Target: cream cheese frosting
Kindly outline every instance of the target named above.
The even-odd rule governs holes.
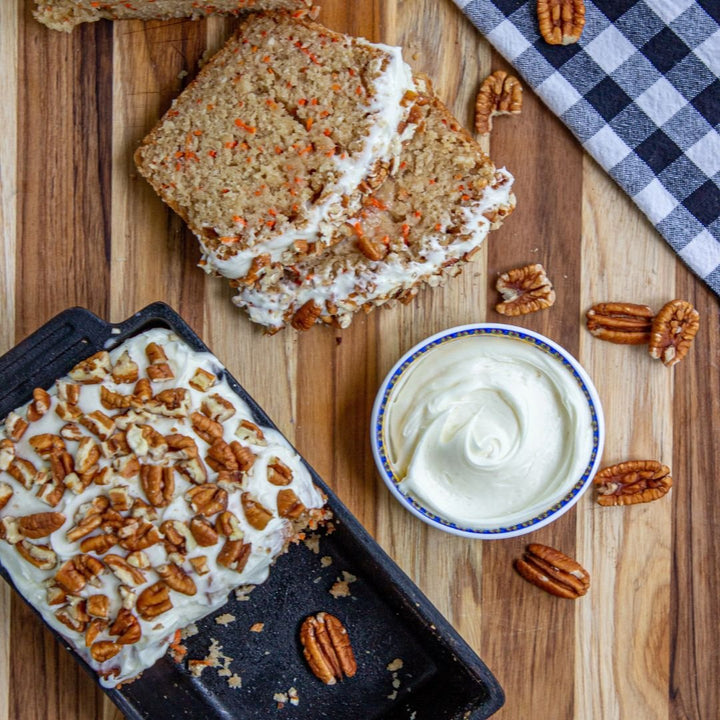
[[[474,335],[455,339],[435,347],[415,362],[394,387],[386,408],[385,433],[389,461],[400,481],[398,488],[429,510],[464,529],[491,529],[527,521],[563,498],[582,475],[590,459],[593,442],[592,419],[588,403],[577,381],[556,358],[521,340],[503,337]]]
[[[324,497],[314,485],[305,464],[278,431],[265,427],[257,434],[243,430],[241,421],[254,422],[249,407],[229,386],[220,363],[212,354],[196,352],[169,330],[153,329],[135,336],[110,352],[110,363],[113,368],[125,351],[138,366],[140,378],[145,377],[149,365],[145,350],[151,342],[162,346],[174,378],[152,383],[154,394],[168,388],[187,388],[190,398],[188,413],[199,410],[207,395],[219,396],[233,407],[232,416],[221,423],[223,440],[228,443],[239,440],[254,455],[254,464],[232,482],[219,484],[228,490],[227,509],[237,517],[243,541],[252,547],[242,572],[230,569],[217,561],[223,546],[223,538],[211,546],[201,546],[188,534],[186,552],[180,557],[161,541],[144,550],[150,567],[141,571],[145,581],[131,589],[136,597],[161,579],[155,568],[174,561],[194,581],[197,592],[190,596],[170,589],[171,609],[147,621],[138,615],[133,598],[124,600],[140,623],[143,636],[135,643],[121,646],[120,653],[105,662],[97,662],[86,647],[82,633],[72,631],[55,616],[61,605],[48,605],[47,591],[61,565],[81,553],[78,542],[68,541],[67,534],[95,498],[108,495],[110,489],[123,485],[132,500],[149,501],[138,474],[125,478],[112,469],[108,486],[92,483],[78,494],[67,488],[57,506],[51,507],[36,495],[37,484],[26,488],[7,472],[0,472],[0,481],[13,490],[12,496],[0,513],[6,529],[17,519],[31,514],[52,511],[65,517],[64,524],[48,536],[29,542],[50,547],[57,556],[57,564],[50,570],[40,570],[21,556],[8,535],[0,544],[0,560],[19,591],[101,676],[102,685],[111,686],[135,677],[164,654],[175,632],[223,605],[231,588],[262,583],[267,578],[274,559],[284,551],[297,529],[292,519],[279,515],[278,493],[291,489],[310,515],[324,504]],[[56,413],[59,401],[56,388],[52,389],[50,411],[31,424],[15,446],[15,457],[31,461],[38,471],[37,479],[49,464],[34,451],[29,439],[44,433],[58,435],[65,422]],[[197,432],[188,417],[169,417],[130,410],[126,413],[137,412],[136,424],[148,423],[164,437],[177,432],[195,441],[201,458],[206,458],[209,445]],[[185,496],[195,486],[183,473],[175,471],[175,492],[166,507],[156,507],[158,528],[166,519],[188,523],[196,514]],[[85,603],[92,594],[108,596],[110,622],[121,608],[120,580],[106,567],[94,581],[65,601]],[[85,416],[97,409],[112,417],[116,415],[100,402],[101,388],[128,395],[133,385],[115,383],[108,374],[100,384],[82,384],[78,407]],[[246,492],[272,514],[262,531],[248,521],[241,498]],[[291,482],[281,487],[268,481],[269,465],[279,462],[291,471]],[[189,384],[199,368],[217,377],[216,383],[204,393]],[[208,573],[199,575],[191,561],[205,555]],[[141,456],[141,463],[169,465],[169,459]],[[218,483],[218,474],[206,460],[207,483]],[[101,456],[97,468],[113,468],[113,459]],[[124,556],[128,553],[115,544],[108,553]],[[67,450],[73,455],[78,443],[66,439]],[[0,427],[0,440],[11,435],[6,424]],[[29,412],[26,405],[15,412],[24,419]],[[105,629],[98,639],[113,641]],[[87,431],[83,435],[101,442]],[[214,524],[217,516],[207,518]]]

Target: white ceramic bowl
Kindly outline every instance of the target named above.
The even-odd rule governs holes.
[[[514,326],[491,323],[480,323],[451,328],[425,339],[402,356],[386,376],[377,394],[371,417],[371,444],[378,471],[390,491],[403,507],[431,526],[452,534],[473,538],[488,539],[506,538],[525,534],[551,523],[571,508],[589,487],[598,468],[604,443],[604,419],[598,394],[587,373],[569,353],[551,340],[537,333]],[[394,391],[401,379],[415,363],[439,346],[469,336],[509,338],[526,344],[557,361],[579,387],[588,405],[592,427],[592,448],[581,475],[560,500],[554,499],[551,504],[521,522],[499,523],[497,527],[478,529],[464,527],[441,517],[422,505],[417,499],[401,491],[399,486],[402,479],[395,474],[388,451],[386,413],[389,401],[394,398]]]

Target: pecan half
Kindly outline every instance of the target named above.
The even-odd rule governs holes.
[[[293,472],[290,468],[277,458],[272,458],[272,462],[268,464],[268,471],[267,478],[270,483],[277,486],[285,486],[290,484],[293,479]]]
[[[112,533],[104,533],[99,535],[94,536],[83,539],[80,544],[80,550],[84,553],[89,553],[91,552],[97,555],[102,555],[112,548],[119,541],[116,535]]]
[[[272,513],[263,506],[257,501],[247,492],[243,492],[241,496],[241,501],[247,522],[253,527],[259,530],[264,530],[267,525],[272,518]]]
[[[137,610],[141,617],[146,620],[151,620],[163,613],[171,609],[173,605],[170,599],[167,585],[162,580],[144,589],[137,600]]]
[[[311,299],[302,305],[294,314],[291,321],[291,326],[296,330],[308,330],[313,326],[322,313],[322,308]]]
[[[603,506],[616,505],[625,505],[649,502],[660,498],[666,494],[672,485],[672,481],[669,468],[657,461],[646,460],[644,461],[627,461],[605,468],[598,472],[593,481],[598,490],[597,502]]]
[[[524,579],[549,593],[559,597],[570,599],[577,599],[588,591],[590,584],[590,577],[586,570],[577,562],[554,548],[539,544],[529,544],[522,558],[516,559],[514,565],[515,569]]]
[[[199,412],[195,411],[190,416],[192,426],[197,435],[207,442],[211,446],[216,439],[222,438],[223,434],[223,429],[221,425]]]
[[[4,508],[13,496],[14,492],[13,488],[9,484],[5,482],[0,482],[0,511]]]
[[[108,618],[110,604],[109,599],[105,594],[95,594],[88,597],[86,603],[86,610],[89,615],[97,618],[106,619]]]
[[[699,312],[687,301],[676,299],[665,304],[654,318],[652,325],[649,344],[649,354],[655,359],[661,359],[666,367],[671,367],[684,358],[688,351],[699,328]]]
[[[32,544],[27,539],[23,539],[14,545],[18,553],[27,561],[42,570],[51,570],[55,568],[57,564],[57,555],[49,546]]]
[[[206,462],[214,471],[219,472],[223,470],[232,471],[238,470],[239,468],[236,458],[229,444],[221,438],[217,438],[208,450],[205,458]]]
[[[226,537],[231,540],[243,540],[244,534],[239,524],[238,519],[235,514],[230,511],[224,511],[217,516],[215,528],[218,534],[224,535]]]
[[[256,457],[252,450],[248,447],[244,446],[238,441],[231,441],[230,446],[240,471],[246,472],[252,467],[255,461]]]
[[[215,484],[211,483],[206,483],[193,488],[186,492],[185,497],[190,504],[194,512],[209,517],[217,513],[227,509],[228,497],[227,491]]]
[[[555,293],[551,283],[547,277],[544,267],[540,264],[532,264],[522,267],[513,269],[499,276],[496,287],[503,297],[503,301],[496,305],[495,309],[498,313],[509,316],[515,316],[535,312],[552,306],[555,301]]]
[[[251,552],[251,544],[245,543],[241,540],[233,540],[227,539],[217,557],[217,562],[227,568],[235,571],[239,573],[243,571]]]
[[[142,630],[139,622],[135,616],[127,608],[121,608],[115,620],[109,628],[110,635],[117,636],[116,642],[121,645],[133,644],[140,640],[142,634]]]
[[[109,410],[121,410],[130,408],[132,403],[132,396],[109,390],[106,386],[102,385],[100,391],[100,400],[103,407]]]
[[[522,105],[522,87],[517,78],[500,69],[488,76],[483,82],[478,93],[475,106],[475,132],[481,135],[488,135],[492,131],[493,117],[497,115],[516,115],[521,113]]]
[[[187,382],[192,388],[201,392],[205,392],[215,384],[217,379],[215,375],[201,368],[197,368],[192,378]]]
[[[594,305],[586,312],[587,328],[592,335],[600,339],[619,344],[645,344],[649,342],[652,323],[654,313],[648,306],[639,304],[607,302]]]
[[[172,590],[190,596],[194,596],[197,592],[196,585],[192,579],[181,567],[174,563],[167,563],[157,567],[156,572]]]
[[[35,539],[47,536],[59,529],[65,523],[65,516],[56,512],[42,512],[29,515],[19,518],[18,525],[20,531],[26,538]]]
[[[156,526],[149,522],[143,522],[135,520],[118,531],[119,543],[121,547],[132,552],[144,550],[158,543],[162,538],[160,532]]]
[[[578,41],[582,33],[585,22],[585,7],[584,0],[537,0],[537,13],[540,33],[548,44],[555,45],[568,45]]]
[[[109,354],[107,351],[100,351],[85,360],[80,362],[69,372],[69,376],[78,383],[87,384],[96,384],[101,382],[111,370]]]
[[[201,515],[197,515],[190,520],[189,528],[196,542],[203,547],[208,547],[217,543],[218,539],[218,534],[209,521]]]
[[[324,683],[328,685],[333,685],[344,677],[353,677],[358,669],[347,631],[339,619],[329,613],[321,612],[314,616],[310,616],[303,621],[300,631],[300,640],[303,647],[303,653],[313,674]]]
[[[85,554],[79,554],[64,563],[55,575],[55,580],[57,584],[71,594],[75,594],[81,591],[88,583],[95,586],[99,585],[98,576],[104,571],[104,566],[102,562],[92,556]]]
[[[149,502],[155,507],[164,507],[168,505],[173,498],[175,486],[174,479],[174,471],[172,467],[165,467],[149,465],[142,465],[140,469],[140,477],[142,486]]]
[[[49,411],[51,404],[51,398],[47,391],[41,388],[35,388],[33,391],[33,400],[29,405],[27,411],[27,417],[28,421],[33,422],[37,421]]]
[[[26,489],[30,489],[34,482],[37,474],[37,470],[32,462],[19,457],[16,457],[9,465],[7,471],[12,477]]]
[[[306,510],[306,506],[301,502],[293,490],[288,487],[279,491],[277,497],[277,504],[278,514],[282,517],[296,519]]]
[[[164,543],[168,553],[177,553],[184,556],[194,547],[194,537],[188,526],[182,520],[166,520],[160,525],[160,530],[164,537]]]
[[[132,360],[127,350],[125,350],[118,359],[112,369],[112,377],[115,383],[120,384],[137,382],[139,375],[139,371],[137,363]]]
[[[90,653],[94,660],[99,663],[104,663],[117,655],[122,650],[121,646],[111,641],[96,641],[90,648]]]

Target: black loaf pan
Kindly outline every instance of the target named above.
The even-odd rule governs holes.
[[[503,690],[485,665],[407,576],[393,562],[314,471],[308,466],[315,483],[327,494],[336,529],[333,533],[320,533],[318,554],[302,542],[277,560],[268,580],[240,602],[232,592],[225,607],[196,623],[199,633],[185,641],[189,658],[203,659],[213,638],[222,645],[224,655],[233,658],[230,669],[242,678],[242,687],[232,689],[215,668],[208,668],[197,678],[166,655],[137,680],[116,690],[105,690],[127,718],[264,720],[275,717],[290,720],[480,720],[493,714],[504,702]],[[169,306],[155,302],[118,325],[109,324],[83,308],[72,308],[58,315],[0,359],[0,418],[29,400],[34,386],[48,388],[81,360],[103,348],[109,349],[142,331],[157,327],[170,328],[195,350],[207,351],[205,344]],[[347,627],[358,664],[357,675],[329,688],[316,679],[305,664],[298,639],[299,625],[306,616],[324,610],[337,615]],[[276,427],[244,389],[226,372],[231,387],[248,403],[258,424]],[[351,597],[335,597],[328,591],[345,570],[358,578],[350,584]],[[273,696],[292,687],[296,688],[300,703],[279,708]],[[214,619],[227,612],[236,618],[228,625],[217,624]],[[261,633],[248,631],[257,622],[265,623]],[[54,633],[63,647],[74,652],[61,636]],[[94,678],[96,674],[76,655],[77,659]],[[12,585],[6,571],[0,565],[0,574]],[[390,665],[398,657],[403,666]]]

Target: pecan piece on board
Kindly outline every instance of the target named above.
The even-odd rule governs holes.
[[[294,314],[291,321],[291,326],[296,330],[308,330],[313,326],[322,313],[322,308],[310,299],[299,308]]]
[[[603,469],[597,473],[593,481],[598,489],[597,502],[602,506],[615,505],[625,505],[649,502],[660,498],[666,494],[672,485],[672,481],[669,468],[657,461],[649,460],[636,460],[623,462]]]
[[[535,312],[552,306],[555,301],[555,292],[543,266],[539,263],[516,268],[500,275],[495,286],[503,297],[503,301],[497,304],[495,309],[498,313],[509,316],[515,316]]]
[[[650,339],[650,333],[654,314],[650,307],[638,304],[621,302],[606,302],[593,305],[586,313],[587,328],[592,335],[600,339],[618,344],[647,344]]]
[[[493,117],[499,115],[516,115],[521,113],[522,105],[522,87],[517,78],[499,69],[487,77],[482,83],[476,99],[475,110],[475,132],[480,135],[489,135],[492,130]]]
[[[537,13],[540,33],[548,44],[555,45],[568,45],[578,41],[582,33],[585,22],[585,7],[584,0],[537,0]]]
[[[339,619],[329,613],[321,612],[316,615],[307,617],[303,622],[300,631],[300,637],[304,655],[314,675],[324,683],[328,685],[333,685],[344,677],[354,677],[357,668],[349,637],[347,631]]]
[[[515,559],[514,568],[524,579],[549,593],[559,597],[570,599],[576,599],[586,594],[590,585],[590,577],[586,570],[576,561],[550,546],[539,544],[529,544],[522,558]]]
[[[676,299],[665,304],[657,314],[652,323],[649,344],[649,354],[655,359],[661,359],[666,367],[671,367],[684,358],[688,351],[699,328],[699,312],[687,301]]]

